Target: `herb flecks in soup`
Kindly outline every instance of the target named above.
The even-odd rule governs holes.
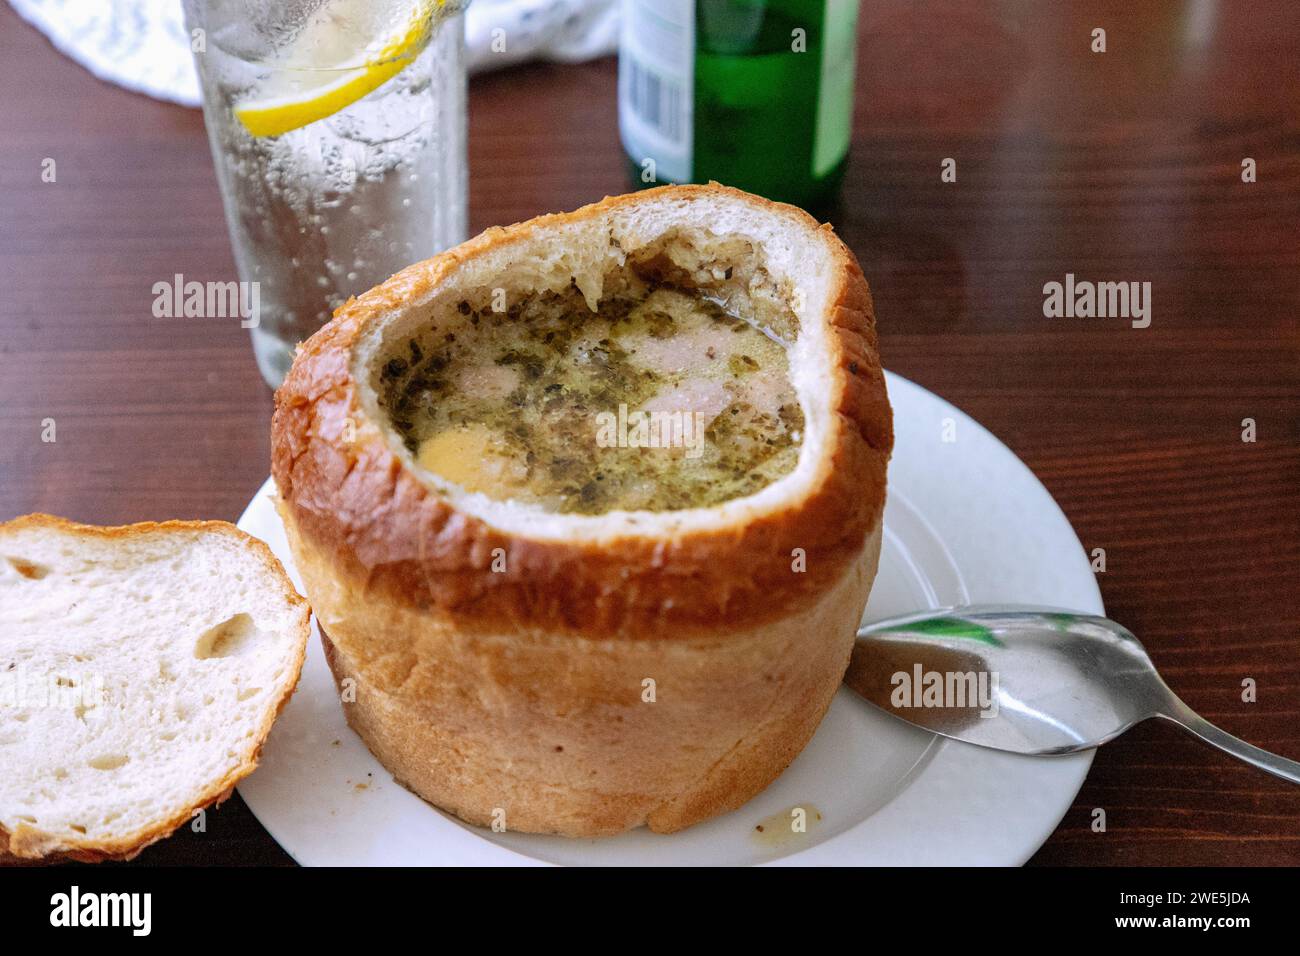
[[[727,311],[718,301],[686,289],[648,282],[605,298],[593,314],[579,292],[531,294],[501,312],[461,305],[454,331],[431,332],[408,343],[409,355],[389,360],[380,375],[391,421],[422,467],[474,493],[534,503],[554,512],[596,514],[617,510],[661,511],[710,506],[755,492],[793,470],[797,461],[804,419],[790,380],[787,347],[774,333]]]

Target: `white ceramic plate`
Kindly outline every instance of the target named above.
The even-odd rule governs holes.
[[[1049,758],[1016,757],[937,738],[869,707],[843,688],[810,745],[774,784],[738,811],[677,834],[660,836],[643,830],[604,840],[577,840],[512,833],[496,834],[462,824],[396,784],[347,726],[315,632],[298,689],[273,729],[259,770],[238,787],[245,801],[280,845],[303,865],[536,864],[646,864],[1015,865],[1025,862],[1050,834],[1070,805],[1091,764],[1091,754]],[[1100,594],[1083,549],[1063,513],[1025,465],[978,423],[928,391],[892,374],[888,377],[898,439],[890,470],[881,567],[864,620],[878,619],[916,609],[953,604],[1015,602],[1103,612]],[[301,585],[270,497],[274,487],[269,480],[250,503],[238,526],[267,542]],[[795,807],[815,808],[807,832],[775,842],[757,836],[756,824]]]

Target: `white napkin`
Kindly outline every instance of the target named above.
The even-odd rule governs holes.
[[[200,93],[179,0],[9,0],[19,14],[48,37],[57,48],[103,80],[160,99],[191,106],[200,105]],[[609,54],[617,48],[619,0],[472,0],[464,18],[469,70],[474,71],[493,69],[536,58],[573,62]]]

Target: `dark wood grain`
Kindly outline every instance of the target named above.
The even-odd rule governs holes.
[[[886,365],[959,405],[997,434],[1041,477],[1089,547],[1107,550],[1100,582],[1108,612],[1140,634],[1173,687],[1203,715],[1256,744],[1300,759],[1300,18],[1287,0],[1100,4],[867,2],[863,14],[853,160],[835,221],[874,287]],[[267,473],[270,399],[235,320],[153,319],[151,284],[179,272],[201,281],[235,275],[200,114],[99,84],[0,4],[0,518],[39,509],[106,524],[163,517],[236,517]],[[1214,753],[1168,727],[1143,726],[1102,749],[1074,805],[1035,864],[1300,864],[1300,790]],[[616,130],[612,60],[576,66],[536,65],[474,79],[471,88],[472,230],[574,206],[626,188]],[[210,818],[207,834],[184,832],[142,854],[139,863],[290,863],[236,797]],[[1041,286],[1065,275],[1152,282],[1153,325],[1139,331],[1121,319],[1044,319]],[[1092,27],[1107,29],[1108,52],[1089,52]],[[958,160],[958,182],[940,182],[942,158]],[[1241,183],[1240,161],[1255,158],[1259,182]],[[57,160],[58,182],[40,182],[42,158]],[[1242,419],[1257,420],[1258,442],[1241,442]],[[44,417],[57,420],[57,442],[39,440]],[[1257,680],[1258,702],[1242,703],[1241,681]],[[1093,808],[1106,809],[1107,832],[1091,831]]]

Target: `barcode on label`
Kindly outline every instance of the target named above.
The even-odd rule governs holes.
[[[685,127],[683,120],[683,89],[681,84],[662,76],[632,58],[628,64],[627,98],[633,112],[644,122],[665,138],[674,143],[680,143],[684,137]]]

